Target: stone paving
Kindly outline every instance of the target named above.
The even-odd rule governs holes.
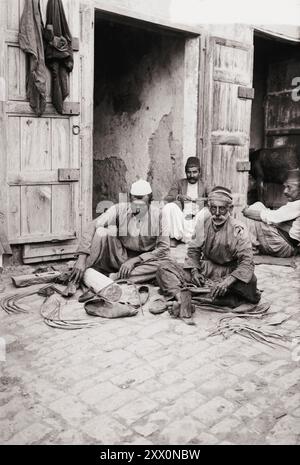
[[[283,313],[291,317],[281,326],[292,342],[285,347],[274,348],[236,334],[225,340],[222,336],[208,337],[209,331],[215,328],[222,315],[198,310],[195,318],[197,326],[189,326],[180,321],[172,319],[167,313],[155,316],[146,311],[132,318],[102,321],[96,328],[71,331],[51,328],[45,325],[39,314],[40,298],[33,302],[28,314],[8,316],[0,310],[0,342],[6,342],[6,361],[2,350],[0,360],[0,444],[140,444],[144,445],[175,444],[190,445],[213,444],[296,444],[300,442],[300,347],[295,339],[300,333],[299,300],[299,262],[297,269],[282,266],[260,265],[256,267],[259,288],[264,290],[264,299],[272,303],[270,311]]]

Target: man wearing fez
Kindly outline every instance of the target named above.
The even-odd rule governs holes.
[[[188,157],[185,167],[186,177],[176,181],[172,186],[164,200],[167,203],[164,208],[169,230],[171,241],[171,246],[176,246],[180,241],[187,242],[191,239],[199,212],[204,208],[204,200],[206,196],[206,189],[201,178],[200,160],[196,157]],[[207,214],[207,208],[202,214]]]

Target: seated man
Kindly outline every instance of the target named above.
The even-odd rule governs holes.
[[[152,198],[152,190],[148,181],[140,180],[132,184],[129,203],[120,203],[112,206],[104,213],[90,223],[78,246],[78,259],[73,269],[70,279],[77,283],[82,279],[85,268],[92,267],[105,274],[117,272],[116,279],[129,279],[137,283],[149,281],[154,278],[157,270],[169,254],[169,240],[166,223],[162,210],[151,204]]]
[[[206,190],[200,177],[201,173],[199,158],[195,157],[188,157],[185,168],[186,176],[187,177],[176,181],[171,188],[164,201],[168,202],[164,209],[168,224],[171,241],[171,246],[176,246],[179,241],[187,242],[191,239],[199,212],[203,209]]]
[[[285,205],[276,210],[271,210],[265,207],[261,202],[257,202],[243,210],[243,213],[246,218],[252,244],[263,254],[279,257],[290,257],[296,254],[296,249],[300,241],[300,169],[296,170],[291,170],[284,185],[284,193],[288,200]]]
[[[180,301],[180,292],[188,284],[193,284],[199,287],[204,285],[205,280],[209,280],[211,285],[211,291],[204,301],[219,306],[227,306],[233,308],[245,303],[257,304],[260,299],[260,294],[257,289],[254,268],[252,248],[245,225],[231,217],[232,205],[232,195],[230,190],[224,187],[214,187],[208,197],[208,206],[211,216],[198,220],[195,229],[195,237],[188,246],[187,255],[183,268],[175,262],[170,261],[159,268],[157,275],[157,279],[161,289],[166,296]]]

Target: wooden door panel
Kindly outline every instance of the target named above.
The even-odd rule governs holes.
[[[36,186],[21,186],[21,234],[25,236],[29,236],[31,235],[36,236],[45,234],[50,235],[51,231],[51,187],[46,185]]]
[[[230,188],[233,192],[235,207],[235,216],[241,217],[241,209],[246,203],[248,179],[248,172],[237,169],[241,162],[249,162],[249,147],[251,112],[251,96],[253,52],[252,46],[234,41],[221,38],[211,38],[206,74],[207,84],[207,102],[206,113],[210,115],[205,134],[203,155],[204,172],[212,185],[223,185]],[[241,85],[247,92],[240,93]]]
[[[279,94],[269,94],[267,98],[266,113],[266,133],[269,134],[296,134],[300,134],[300,108],[299,101],[294,101],[291,97],[291,91],[287,91]]]
[[[7,167],[8,173],[13,172],[20,172],[21,168],[21,147],[20,132],[21,134],[20,127],[20,117],[12,116],[8,116],[7,121],[7,144],[8,142],[7,150],[8,154]]]
[[[21,148],[21,170],[28,171],[48,170],[51,169],[51,139],[50,135],[51,125],[50,118],[40,118],[22,117],[20,126],[21,134],[20,132]]]
[[[21,236],[21,186],[10,186],[8,192],[8,232],[9,238],[17,238]]]
[[[24,53],[20,49],[16,44],[12,44],[7,46],[7,60],[8,68],[7,70],[8,76],[7,80],[8,84],[8,98],[11,100],[26,100],[26,61]]]
[[[68,118],[57,118],[51,120],[51,129],[52,151],[52,169],[67,168],[72,166],[71,159],[71,140],[72,136],[70,128],[70,122]]]
[[[24,0],[10,0],[3,10],[6,17],[5,46],[4,51],[5,60],[6,100],[5,110],[7,145],[7,166],[6,170],[8,215],[8,230],[10,242],[16,244],[73,239],[78,236],[80,224],[79,214],[80,192],[79,186],[80,176],[70,176],[70,182],[60,178],[61,169],[69,170],[80,168],[80,144],[79,135],[73,135],[72,126],[80,126],[79,108],[80,96],[80,55],[74,51],[74,69],[70,76],[70,94],[66,101],[65,115],[58,115],[51,103],[51,75],[47,69],[47,106],[43,117],[37,117],[30,108],[26,96],[26,55],[20,50],[18,41],[19,23],[24,8]],[[78,0],[63,0],[65,12],[73,37],[78,37],[80,16]],[[41,12],[45,23],[47,0],[40,0]],[[42,247],[38,247],[40,256]],[[68,247],[63,249],[71,251]]]
[[[52,185],[52,228],[51,232],[56,235],[59,234],[65,234],[67,233],[75,235],[74,211],[73,198],[73,192],[72,194],[73,184],[62,184],[58,185]]]
[[[251,100],[243,99],[238,98],[238,86],[231,83],[216,81],[215,80],[213,90],[213,123],[212,127],[213,131],[219,131],[237,132],[247,134],[250,123],[251,112],[249,110],[251,107]]]
[[[243,45],[243,44],[232,41],[220,39],[214,39],[214,62],[213,79],[219,81],[230,82],[234,84],[247,85],[251,84],[252,58],[249,54],[249,47]]]

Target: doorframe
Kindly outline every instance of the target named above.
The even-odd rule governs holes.
[[[203,96],[203,80],[200,76],[199,70],[202,65],[203,54],[202,43],[202,31],[180,27],[171,27],[156,21],[151,23],[140,18],[120,14],[83,4],[80,9],[81,17],[81,35],[82,91],[81,100],[82,104],[81,115],[82,126],[81,135],[81,167],[82,171],[81,182],[81,205],[82,231],[87,222],[92,219],[93,180],[93,145],[94,123],[93,119],[94,105],[94,39],[95,17],[97,12],[101,13],[104,17],[110,20],[140,27],[151,31],[165,30],[167,34],[182,36],[185,41],[185,51],[183,72],[184,76],[183,132],[182,137],[183,157],[182,161],[183,171],[186,160],[189,156],[200,156],[199,148],[199,130],[201,131],[200,140],[203,140],[202,134],[203,122],[199,120],[200,113],[199,108],[202,104]],[[84,25],[93,24],[88,34]]]
[[[5,109],[6,101],[6,70],[5,66],[6,62],[5,58],[6,20],[6,2],[2,1],[0,3],[0,142],[1,140],[0,147],[0,212],[3,213],[3,218],[0,217],[0,222],[3,226],[5,232],[8,233],[7,223],[8,215],[7,183],[7,118]]]

